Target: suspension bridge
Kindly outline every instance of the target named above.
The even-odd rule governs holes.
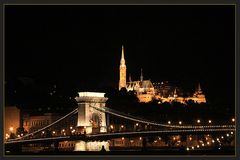
[[[5,146],[22,145],[40,143],[57,143],[65,141],[76,141],[76,144],[84,145],[83,149],[80,146],[80,149],[75,147],[75,150],[82,150],[86,150],[86,143],[90,141],[105,141],[110,140],[114,138],[129,137],[142,137],[151,136],[174,135],[190,135],[222,133],[231,132],[235,132],[236,130],[235,125],[231,124],[205,125],[179,125],[167,124],[155,122],[121,112],[105,107],[105,103],[107,99],[104,95],[104,93],[83,92],[79,92],[79,97],[75,97],[78,103],[78,107],[69,113],[63,116],[54,122],[46,126],[35,131],[16,138],[5,141]],[[44,135],[42,134],[54,128],[59,128],[59,124],[69,118],[77,115],[77,122],[76,126],[72,128],[71,132],[62,134],[57,134],[53,135],[51,134],[42,136]],[[122,119],[131,122],[135,125],[128,130],[121,126],[119,131],[113,131],[113,126],[111,125],[107,126],[106,119],[106,114],[110,115],[118,119]],[[68,128],[71,126],[66,126],[64,127]]]

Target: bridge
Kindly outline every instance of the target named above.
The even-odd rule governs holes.
[[[5,142],[5,147],[10,148],[14,145],[21,145],[41,143],[54,143],[57,147],[59,142],[68,141],[76,141],[75,151],[79,151],[92,150],[87,147],[87,142],[101,141],[105,141],[104,146],[107,150],[110,147],[107,141],[115,138],[130,137],[143,137],[152,136],[175,135],[179,135],[210,134],[218,133],[235,132],[236,130],[235,125],[231,124],[207,125],[176,125],[160,123],[151,121],[134,116],[124,113],[105,107],[105,103],[107,99],[104,95],[104,93],[88,92],[79,92],[79,96],[76,99],[78,103],[78,107],[69,113],[50,124],[42,128],[35,131],[14,139],[10,139]],[[68,134],[60,135],[43,135],[45,131],[49,130],[70,117],[77,115],[77,125]],[[113,126],[107,126],[106,119],[106,113],[120,119],[123,119],[128,121],[132,121],[134,125],[131,130],[124,129],[126,130],[113,131]],[[140,125],[145,127],[139,127]]]

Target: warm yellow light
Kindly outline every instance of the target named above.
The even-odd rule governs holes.
[[[46,133],[44,132],[46,131],[42,131],[42,134]]]
[[[110,125],[110,128],[113,129],[113,125]]]
[[[171,121],[168,121],[168,124],[171,124]]]
[[[211,143],[207,142],[208,145]]]
[[[192,137],[190,137],[189,139],[191,142],[192,138]]]
[[[235,120],[236,119],[232,118],[232,122],[235,122]]]
[[[13,127],[11,127],[8,129],[12,132],[13,131]]]
[[[204,143],[201,145],[204,146]]]
[[[213,141],[212,139],[212,143],[215,143],[214,139]]]
[[[192,146],[193,151],[194,150],[194,146]]]
[[[141,140],[142,140],[142,137],[138,138]]]
[[[229,134],[226,134],[227,137],[229,137]]]
[[[180,126],[182,123],[180,120],[179,122]]]
[[[62,129],[62,132],[65,132],[65,129]]]
[[[73,129],[72,125],[70,128],[71,129]]]
[[[124,140],[124,137],[122,137],[122,140]]]
[[[222,139],[225,139],[223,138],[225,137],[221,136]]]
[[[233,132],[230,133],[233,134]]]
[[[186,150],[189,151],[189,148],[187,146]]]
[[[123,124],[122,126],[121,124],[121,128],[124,128]]]
[[[136,123],[136,127],[137,126],[140,124]]]
[[[54,131],[51,133],[55,134],[57,132]]]
[[[197,149],[198,148],[201,146],[197,145]]]
[[[200,123],[200,120],[197,120],[197,123]]]
[[[207,122],[212,123],[212,121],[210,120]]]

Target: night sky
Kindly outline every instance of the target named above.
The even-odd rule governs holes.
[[[5,21],[5,80],[7,83],[20,77],[27,77],[32,79],[36,85],[39,83],[44,84],[53,83],[68,89],[73,88],[81,91],[86,90],[90,90],[107,86],[118,87],[119,70],[119,66],[121,54],[121,46],[124,45],[125,51],[125,57],[127,68],[127,75],[131,73],[132,80],[138,80],[140,76],[140,69],[143,68],[144,79],[149,79],[153,82],[169,81],[175,83],[192,92],[194,91],[198,82],[200,82],[203,90],[209,101],[217,101],[233,107],[234,103],[235,87],[235,6],[212,6],[168,6],[164,5],[154,6],[80,6],[6,6]]]

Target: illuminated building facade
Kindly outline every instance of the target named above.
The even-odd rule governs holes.
[[[135,91],[136,94],[140,102],[144,102],[146,103],[151,101],[155,99],[155,100],[159,100],[160,103],[167,102],[171,102],[169,103],[176,101],[176,102],[185,103],[190,100],[194,101],[196,103],[206,103],[206,99],[201,89],[200,85],[199,83],[198,87],[193,95],[194,96],[183,96],[183,92],[179,88],[171,86],[167,84],[162,82],[153,84],[150,80],[143,80],[143,75],[142,70],[141,68],[141,73],[140,80],[136,81],[132,81],[130,76],[129,78],[129,82],[126,82],[126,67],[124,55],[124,49],[122,45],[122,56],[120,62],[120,72],[119,83],[119,90],[122,88],[126,88],[128,92],[129,91]]]
[[[11,133],[15,134],[17,130],[20,126],[20,110],[15,106],[7,106],[5,107],[5,111],[4,128],[4,133],[5,139],[11,138],[10,137]]]

